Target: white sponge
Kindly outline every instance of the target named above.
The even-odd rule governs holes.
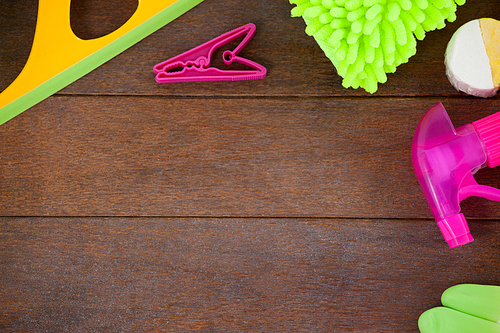
[[[469,22],[460,27],[455,33],[449,42],[446,50],[445,57],[446,73],[449,80],[455,88],[468,94],[480,97],[490,97],[496,94],[500,86],[500,82],[499,73],[495,72],[500,68],[500,59],[497,58],[500,46],[500,42],[496,37],[500,38],[500,22],[492,19],[478,19]]]

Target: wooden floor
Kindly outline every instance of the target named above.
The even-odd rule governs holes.
[[[457,11],[458,20],[442,30],[431,32],[418,45],[418,52],[371,95],[362,90],[342,89],[340,77],[312,38],[306,36],[304,20],[290,17],[291,5],[286,1],[262,1],[208,0],[76,82],[0,127],[0,332],[193,332],[418,332],[417,321],[421,312],[439,305],[442,291],[458,283],[500,284],[500,203],[470,197],[461,205],[476,241],[450,251],[433,219],[413,171],[410,152],[415,126],[428,108],[442,101],[456,127],[500,111],[500,95],[490,99],[471,98],[455,91],[444,74],[443,57],[447,42],[458,27],[473,18],[492,17],[500,20],[500,7],[495,0],[470,0]],[[257,34],[240,55],[268,67],[268,77],[256,81],[155,84],[152,66],[250,21],[257,25]],[[33,0],[0,1],[0,92],[14,80],[28,58],[36,22],[37,2]],[[73,0],[72,27],[81,38],[96,38],[117,28],[134,12],[136,1]],[[500,188],[500,169],[482,169],[476,178],[480,183]]]

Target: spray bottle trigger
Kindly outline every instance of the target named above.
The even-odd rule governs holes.
[[[500,201],[500,189],[495,188],[490,186],[480,185],[476,183],[476,185],[471,185],[463,187],[459,190],[459,200],[460,202],[471,196],[481,197],[493,201]]]

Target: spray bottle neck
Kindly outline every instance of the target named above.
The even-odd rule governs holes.
[[[487,165],[491,168],[495,167],[500,165],[500,111],[494,114],[479,120],[472,123],[485,148],[487,156]]]

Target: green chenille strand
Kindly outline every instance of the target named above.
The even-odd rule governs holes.
[[[346,88],[356,88],[361,87],[370,93],[377,92],[378,84],[387,82],[386,73],[392,73],[396,71],[396,67],[406,62],[416,53],[417,41],[425,38],[426,32],[443,28],[446,21],[451,22],[455,21],[457,5],[463,5],[466,0],[289,0],[295,7],[291,10],[292,17],[302,17],[306,23],[306,34],[314,37],[321,48],[334,65],[339,75],[343,77],[342,85]]]

